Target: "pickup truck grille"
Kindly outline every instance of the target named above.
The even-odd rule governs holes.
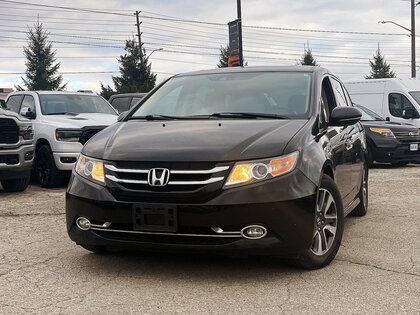
[[[205,199],[221,189],[228,175],[231,165],[223,164],[217,165],[213,163],[169,163],[121,162],[123,163],[109,164],[105,164],[105,174],[107,185],[113,194],[117,199],[127,201],[158,202],[174,202],[177,200],[190,201],[192,202]],[[161,178],[163,182],[158,181],[153,186],[153,172],[154,168],[156,171],[155,177]]]
[[[18,142],[19,140],[19,128],[13,119],[4,118],[0,118],[0,144],[14,144]]]
[[[405,131],[393,131],[394,134],[396,138],[402,142],[419,142],[420,140],[420,135],[418,130],[414,129],[413,130]]]

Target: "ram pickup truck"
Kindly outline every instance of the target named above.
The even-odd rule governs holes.
[[[55,187],[63,183],[72,169],[84,144],[95,134],[116,121],[118,116],[116,111],[104,98],[92,93],[65,92],[51,91],[20,91],[9,94],[6,101],[6,106],[12,111],[32,121],[35,134],[34,139],[35,145],[35,156],[34,175],[42,187]]]
[[[29,183],[30,175],[34,157],[34,148],[32,123],[28,120],[8,110],[0,108],[0,180],[4,190],[10,192],[22,191],[26,189]]]

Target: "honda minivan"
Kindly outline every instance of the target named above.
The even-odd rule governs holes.
[[[157,87],[128,112],[121,114],[117,123],[100,132],[85,145],[73,171],[66,195],[66,214],[68,234],[72,240],[86,249],[95,252],[123,249],[139,249],[169,251],[197,251],[278,256],[284,257],[302,267],[312,269],[324,267],[335,257],[341,243],[345,216],[351,213],[359,216],[366,215],[368,203],[368,170],[366,164],[366,141],[363,129],[359,122],[361,114],[352,104],[349,96],[339,79],[323,68],[295,66],[291,67],[256,67],[221,69],[176,75]]]

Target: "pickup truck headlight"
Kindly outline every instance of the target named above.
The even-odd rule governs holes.
[[[236,186],[253,183],[272,178],[291,172],[295,167],[298,155],[298,151],[290,154],[279,157],[253,161],[241,162],[237,162],[231,172],[225,184],[225,188],[235,187]]]
[[[76,173],[85,178],[94,182],[104,185],[105,182],[104,177],[104,173],[103,162],[99,160],[93,159],[80,154],[77,162],[75,168]]]
[[[82,135],[83,131],[79,129],[57,129],[55,133],[56,138],[58,141],[73,142],[78,142],[80,138]]]
[[[386,137],[395,138],[395,136],[391,130],[387,128],[370,128],[370,130],[376,133],[382,134],[381,135]]]
[[[19,129],[19,135],[23,137],[24,140],[32,140],[34,135],[33,129],[31,125],[27,126],[20,126]]]

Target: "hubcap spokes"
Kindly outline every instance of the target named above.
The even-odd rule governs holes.
[[[365,207],[366,208],[367,208],[368,196],[367,197],[368,191],[367,189],[368,185],[367,180],[366,171],[364,171],[363,176],[362,186],[363,194],[363,203]]]
[[[337,209],[335,201],[333,196],[328,190],[321,188],[318,193],[316,214],[315,225],[315,229],[311,251],[316,255],[321,256],[325,254],[330,249],[335,238],[337,227]]]

